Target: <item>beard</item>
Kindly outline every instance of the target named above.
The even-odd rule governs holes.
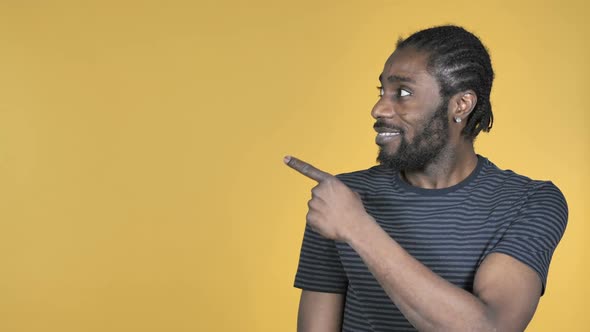
[[[449,141],[449,124],[447,118],[447,103],[443,102],[432,116],[426,123],[423,129],[414,138],[410,143],[406,138],[403,131],[400,133],[401,137],[401,141],[397,151],[391,153],[386,150],[386,146],[380,146],[377,162],[387,167],[401,171],[418,171],[423,170],[430,164],[435,161]],[[389,127],[379,122],[374,125],[377,127]]]

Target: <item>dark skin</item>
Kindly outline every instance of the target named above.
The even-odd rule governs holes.
[[[287,165],[319,183],[312,190],[312,198],[308,204],[307,224],[326,238],[346,242],[358,253],[390,298],[414,326],[421,331],[524,331],[535,311],[543,288],[538,275],[528,266],[507,255],[494,253],[486,257],[475,275],[473,294],[459,288],[438,276],[408,253],[378,225],[366,211],[358,195],[335,177],[293,157],[285,157]],[[426,71],[427,55],[410,48],[396,51],[386,62],[382,75],[383,94],[371,112],[374,118],[403,129],[407,140],[411,141],[423,128],[425,123],[434,113],[441,100],[437,80]],[[466,119],[477,103],[477,96],[472,90],[456,93],[448,102],[449,141],[438,156],[421,170],[402,172],[403,178],[412,185],[423,188],[443,188],[455,185],[465,179],[476,167],[477,159],[472,142],[460,135],[466,121],[455,123],[454,118]],[[298,331],[340,331],[343,312],[344,295],[307,291],[303,290],[301,296],[298,320]],[[401,137],[394,137],[381,144],[388,153],[395,153]]]

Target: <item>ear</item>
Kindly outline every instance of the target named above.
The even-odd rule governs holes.
[[[473,110],[477,103],[477,96],[473,90],[466,90],[456,94],[452,97],[450,106],[453,119],[458,119],[465,120]]]

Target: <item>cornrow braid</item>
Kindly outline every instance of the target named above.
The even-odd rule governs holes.
[[[428,70],[437,80],[440,86],[440,92],[443,101],[448,101],[455,93],[471,89],[477,94],[477,103],[467,120],[461,135],[473,141],[480,131],[489,132],[493,124],[493,115],[490,100],[490,96],[494,75],[489,54],[485,47],[477,36],[458,26],[447,25],[430,28],[415,33],[406,39],[400,39],[397,43],[397,49],[412,47],[419,51],[426,51],[429,55]]]

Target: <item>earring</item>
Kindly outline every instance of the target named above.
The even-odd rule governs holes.
[[[455,117],[454,120],[455,123],[461,123],[462,119],[459,117]]]

